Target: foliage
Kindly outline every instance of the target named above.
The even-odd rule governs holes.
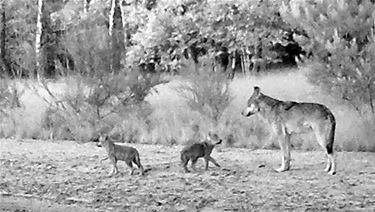
[[[71,78],[66,78],[59,82],[66,86],[65,91],[61,93],[54,93],[48,83],[44,83],[44,88],[50,95],[49,102],[49,108],[43,121],[43,125],[48,129],[58,133],[54,134],[61,139],[87,140],[92,138],[98,130],[109,129],[121,124],[127,116],[141,110],[146,106],[145,97],[150,93],[154,87],[163,82],[155,76],[151,78],[142,75],[134,71],[127,75],[123,73],[115,74],[99,74],[92,78],[76,75]],[[81,133],[88,133],[91,135],[81,135]]]
[[[294,0],[288,4],[284,4],[280,10],[283,17],[287,22],[303,31],[307,36],[301,36],[296,39],[305,49],[314,55],[315,63],[313,70],[311,81],[320,85],[329,91],[334,93],[354,106],[360,112],[370,109],[374,115],[375,111],[374,105],[375,91],[375,36],[374,32],[375,24],[375,4],[369,0],[357,1],[328,0],[318,1],[300,1]],[[361,107],[364,104],[368,106],[365,108]]]
[[[0,12],[5,14],[4,15],[2,22],[0,26],[0,31],[4,31],[2,44],[4,48],[0,50],[1,51],[5,51],[1,53],[3,58],[0,59],[6,67],[5,71],[8,71],[7,75],[14,76],[28,76],[35,67],[35,56],[34,49],[36,25],[35,20],[36,20],[37,10],[36,6],[33,1],[23,0],[5,0],[1,2],[2,6]]]
[[[219,52],[222,47],[227,48],[229,53],[233,53],[239,50],[249,52],[252,47],[259,44],[259,38],[262,38],[264,53],[264,57],[274,57],[274,52],[270,51],[273,43],[280,42],[286,42],[283,38],[284,33],[290,30],[280,17],[278,10],[281,2],[270,0],[265,1],[245,0],[217,1],[174,1],[167,0],[159,2],[156,8],[147,13],[146,24],[140,25],[138,31],[134,34],[133,39],[136,44],[134,48],[140,50],[157,48],[162,65],[179,70],[181,67],[181,58],[186,57],[188,51],[193,60],[196,55],[200,55],[209,52],[212,60],[215,52]],[[130,55],[135,52],[129,52]]]
[[[210,71],[209,66],[200,68],[196,71],[192,70],[185,74],[186,84],[180,85],[178,89],[180,97],[181,95],[186,101],[187,99],[187,104],[193,111],[197,111],[202,116],[207,118],[212,123],[212,127],[216,127],[218,124],[223,113],[228,106],[231,102],[233,98],[230,92],[229,87],[229,81],[224,73],[218,71],[216,72]]]
[[[60,127],[65,132],[61,134],[64,138],[70,138],[81,140],[80,138],[90,139],[92,137],[86,135],[80,136],[80,133],[91,132],[93,137],[96,131],[103,127],[111,129],[122,122],[128,113],[134,109],[146,104],[145,97],[153,91],[155,86],[165,82],[158,73],[152,74],[146,73],[139,69],[128,70],[124,69],[119,72],[111,72],[110,69],[111,60],[109,40],[109,36],[106,36],[105,29],[99,26],[98,27],[84,30],[76,34],[72,32],[68,38],[64,41],[65,45],[75,59],[77,68],[81,71],[77,73],[66,71],[66,75],[59,81],[64,86],[61,93],[55,93],[53,87],[49,86],[48,82],[42,82],[43,90],[46,90],[50,97],[46,100],[50,106],[49,111],[52,112],[46,114],[44,121],[47,128],[55,128]]]
[[[259,1],[255,0],[207,1],[196,1],[184,0],[178,1],[164,0],[159,2],[150,9],[146,4],[138,5],[137,1],[127,3],[122,5],[123,15],[122,19],[124,28],[126,58],[122,58],[121,64],[126,67],[135,67],[141,64],[153,63],[157,64],[155,70],[180,70],[183,65],[181,59],[185,56],[187,51],[204,48],[208,51],[218,51],[219,47],[227,47],[230,53],[247,48],[258,44],[258,37],[262,37],[265,51],[264,55],[268,57],[274,54],[269,50],[274,42],[281,42],[283,33],[290,30],[281,18],[278,11],[281,2],[273,0]],[[107,36],[110,9],[111,5],[109,0],[102,0],[90,1],[88,11],[83,10],[83,0],[45,2],[46,22],[44,26],[48,28],[43,37],[44,42],[42,44],[48,51],[49,56],[43,61],[45,67],[52,65],[60,69],[59,65],[80,72],[82,67],[75,67],[75,63],[80,63],[72,54],[71,49],[61,40],[69,39],[86,31],[97,31],[91,36]],[[19,73],[24,71],[30,72],[35,70],[35,55],[34,51],[36,23],[36,5],[23,1],[7,1],[6,5],[7,17],[7,50],[12,61],[12,71]],[[110,53],[115,53],[113,48]],[[57,74],[63,70],[57,70]]]
[[[22,105],[20,101],[20,98],[23,93],[24,92],[19,92],[19,90],[17,87],[16,83],[14,83],[7,78],[4,78],[0,79],[0,137],[7,137],[14,132],[9,132],[14,130],[16,126],[14,115],[13,111],[17,111],[17,109],[22,107]]]

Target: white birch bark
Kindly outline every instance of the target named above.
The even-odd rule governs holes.
[[[109,35],[112,36],[113,32],[114,20],[115,8],[116,4],[116,0],[111,0],[111,7],[109,17]]]
[[[43,0],[38,0],[38,4],[37,23],[37,27],[35,45],[36,64],[36,73],[38,80],[40,80],[41,62],[42,57],[41,56],[41,44],[42,26],[42,16]]]
[[[88,10],[88,7],[89,5],[87,0],[83,0],[83,10],[84,14],[87,14]]]
[[[123,55],[126,55],[127,39],[127,32],[125,26],[126,28],[125,19],[125,13],[123,5],[123,1],[124,1],[126,0],[122,0],[118,3],[120,4],[121,14],[122,24],[122,28],[124,36],[124,41],[123,39],[124,45],[124,50]],[[126,57],[124,57],[124,60],[123,58],[125,65],[126,63]]]

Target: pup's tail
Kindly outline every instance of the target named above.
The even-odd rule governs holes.
[[[105,160],[110,159],[107,157],[104,158],[99,161],[101,162]]]

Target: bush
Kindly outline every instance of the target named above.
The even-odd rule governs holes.
[[[87,141],[96,136],[97,132],[103,129],[112,129],[116,126],[121,125],[123,121],[130,117],[127,116],[145,105],[145,99],[147,95],[153,92],[155,86],[165,82],[158,73],[150,74],[136,68],[130,70],[124,69],[112,71],[111,66],[111,48],[109,38],[104,31],[103,27],[94,27],[89,30],[83,30],[79,33],[73,33],[67,37],[65,42],[69,51],[75,59],[75,66],[78,70],[77,73],[64,72],[67,73],[57,82],[63,86],[59,89],[52,88],[57,83],[50,83],[46,81],[41,81],[41,87],[44,92],[48,94],[48,98],[44,98],[49,107],[43,119],[43,126],[49,131],[56,133],[55,136],[61,136],[60,139],[71,139]]]
[[[231,102],[233,98],[230,92],[229,87],[229,81],[225,73],[219,71],[213,72],[209,65],[200,67],[196,70],[188,70],[184,75],[186,82],[178,87],[179,95],[186,100],[187,104],[190,109],[199,113],[203,117],[207,118],[210,123],[212,128],[216,128],[219,122],[222,115]]]
[[[17,118],[15,112],[22,106],[20,102],[20,95],[23,95],[18,90],[16,83],[13,82],[6,78],[2,78],[4,79],[0,79],[0,137],[8,137],[14,135],[16,130],[15,130],[17,123],[16,125],[16,120]]]

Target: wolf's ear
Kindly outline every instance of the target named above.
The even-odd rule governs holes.
[[[256,86],[254,86],[254,93],[255,95],[259,95],[260,93],[260,87]]]
[[[106,133],[101,133],[101,135],[104,139],[108,139],[108,134]]]

